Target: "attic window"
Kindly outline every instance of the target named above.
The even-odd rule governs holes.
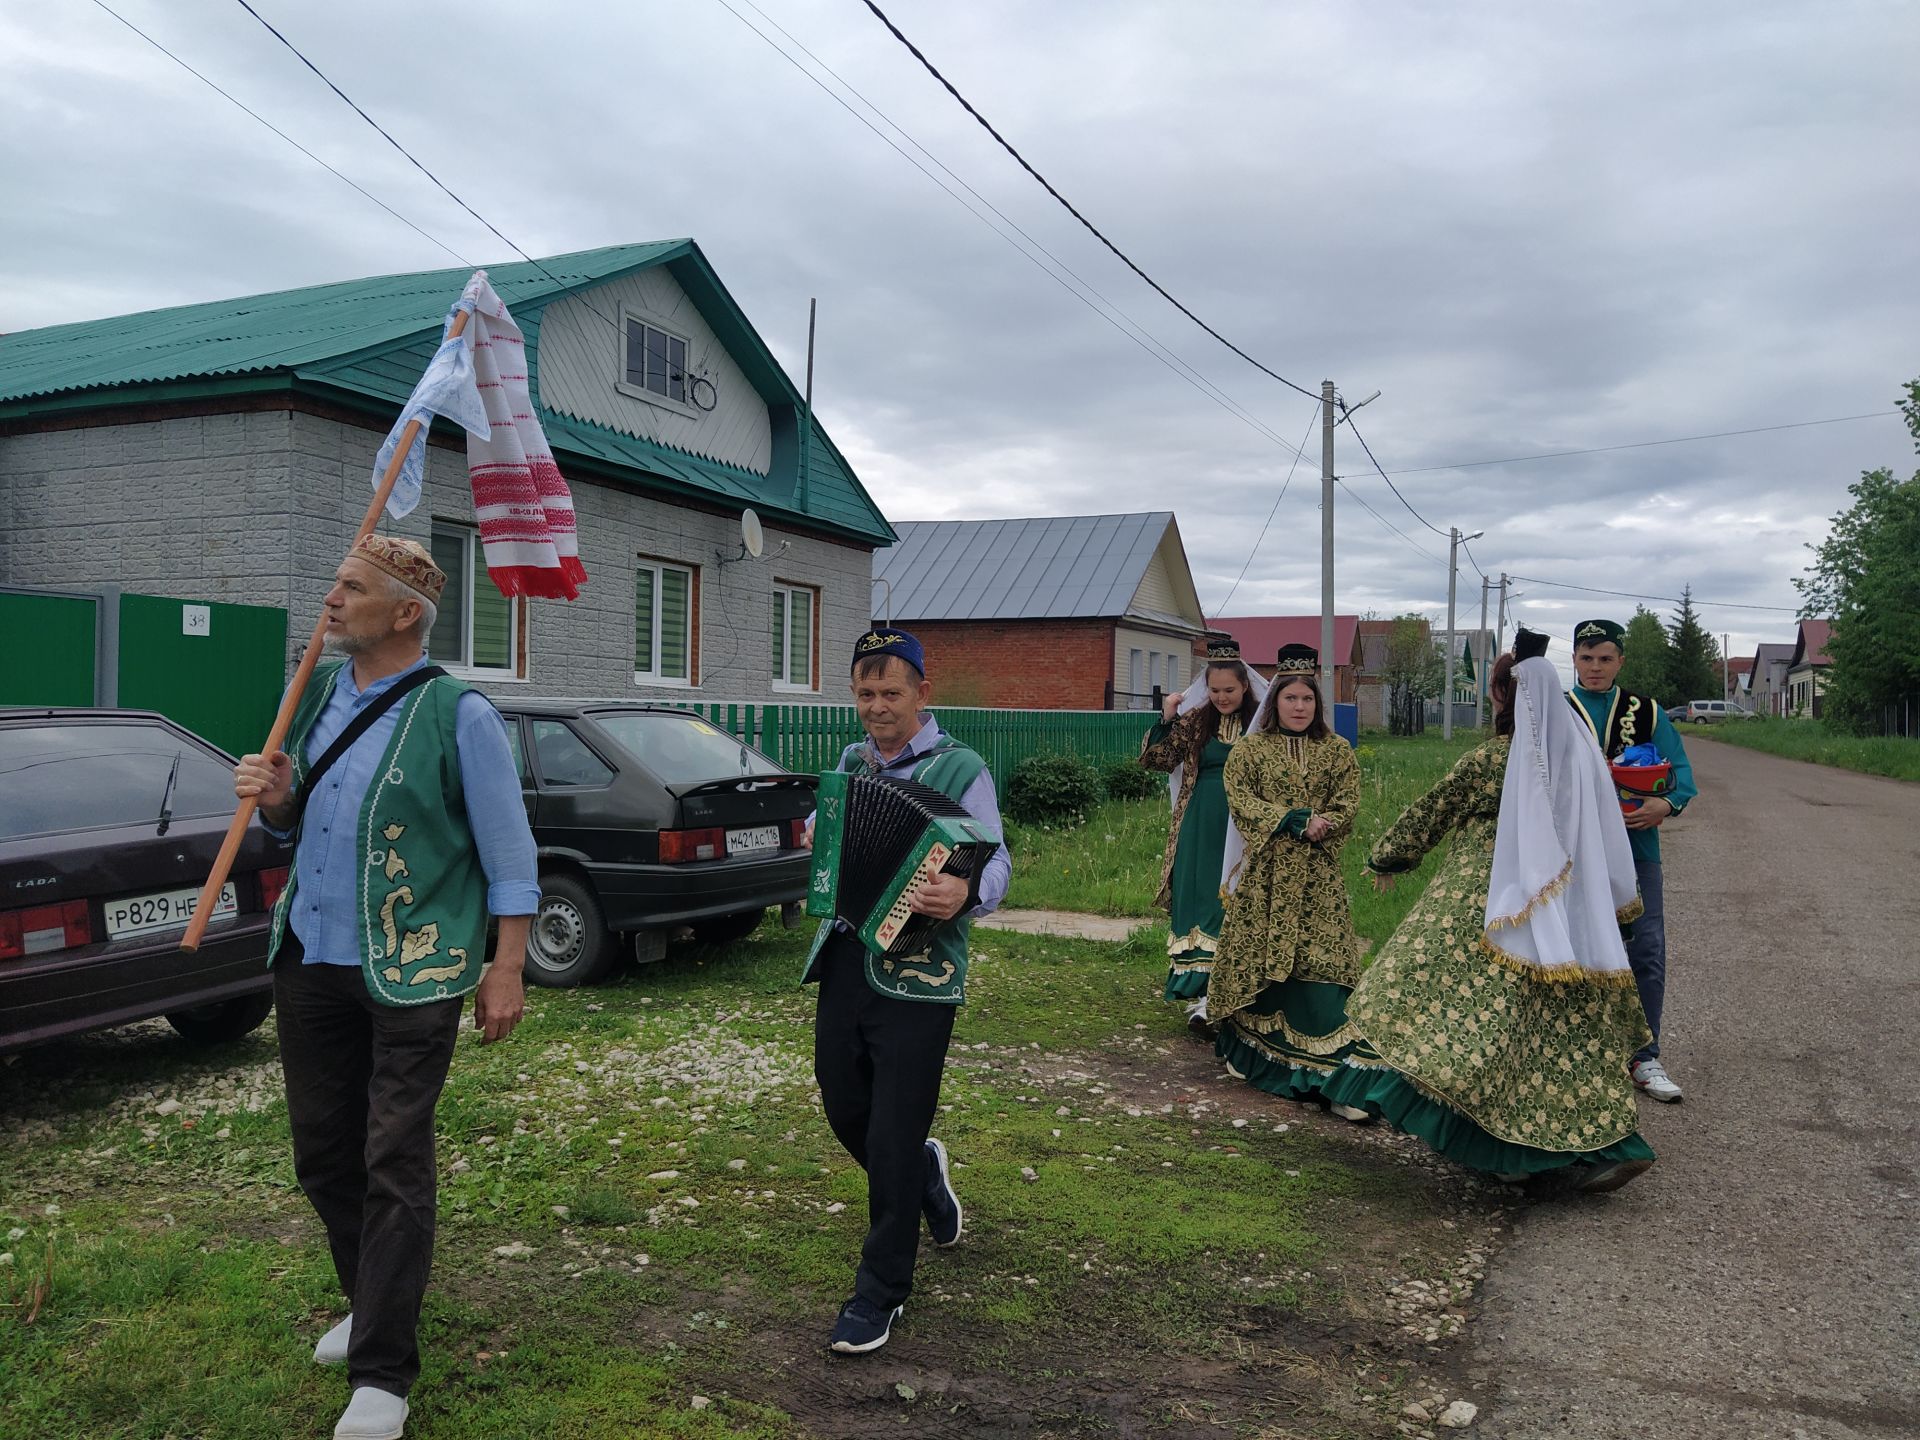
[[[637,319],[626,320],[625,379],[627,385],[682,405],[688,403],[687,339]]]

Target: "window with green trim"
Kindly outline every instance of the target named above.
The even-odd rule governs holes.
[[[520,644],[520,600],[502,595],[487,576],[480,539],[474,527],[436,521],[431,528],[430,551],[435,564],[448,575],[429,645],[429,658],[451,669],[495,676],[524,674]]]
[[[641,558],[635,573],[635,633],[634,678],[637,684],[692,685],[697,651],[694,619],[696,574],[695,569]]]
[[[777,584],[773,587],[771,626],[772,679],[775,689],[817,690],[814,661],[819,605],[818,591],[812,587]]]

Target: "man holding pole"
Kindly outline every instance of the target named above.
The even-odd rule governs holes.
[[[316,1362],[347,1365],[353,1394],[334,1432],[338,1440],[397,1440],[404,1432],[409,1392],[421,1368],[415,1332],[432,1256],[436,1209],[434,1112],[450,1066],[464,995],[475,992],[474,1023],[485,1045],[505,1038],[522,1017],[525,944],[539,897],[535,850],[503,721],[488,699],[428,664],[424,651],[446,578],[417,543],[374,534],[357,540],[325,598],[324,645],[343,662],[319,670],[294,712],[284,752],[246,755],[236,767],[236,795],[256,802],[267,827],[296,841],[291,878],[275,909],[269,950],[297,1178],[322,1221],[350,1314],[318,1341]],[[498,955],[483,971],[489,913],[498,919]]]

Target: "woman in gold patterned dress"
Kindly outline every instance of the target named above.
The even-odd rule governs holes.
[[[1171,773],[1174,798],[1157,904],[1169,911],[1168,972],[1163,998],[1189,1000],[1189,1021],[1204,1027],[1207,1020],[1206,993],[1223,918],[1222,887],[1229,846],[1231,826],[1221,778],[1232,747],[1251,723],[1267,687],[1252,677],[1241,660],[1237,643],[1229,638],[1211,644],[1206,669],[1185,694],[1168,696],[1160,720],[1147,734],[1139,761],[1144,768]]]
[[[1651,1166],[1654,1153],[1637,1131],[1635,1093],[1626,1067],[1648,1034],[1619,932],[1637,908],[1630,849],[1604,761],[1568,705],[1541,638],[1524,631],[1490,675],[1496,736],[1467,754],[1435,788],[1407,809],[1373,849],[1368,865],[1381,889],[1451,835],[1448,856],[1351,996],[1350,1013],[1386,1065],[1354,1102],[1468,1167],[1527,1183],[1537,1193],[1612,1190]]]
[[[1345,1118],[1365,1122],[1372,1114],[1347,1097],[1365,1085],[1370,1053],[1347,1017],[1346,1000],[1359,975],[1359,956],[1339,856],[1358,809],[1358,767],[1351,747],[1328,729],[1314,675],[1319,656],[1310,646],[1288,645],[1279,654],[1271,690],[1250,733],[1236,745],[1223,773],[1227,801],[1245,850],[1226,913],[1209,988],[1209,1007],[1218,1029],[1215,1049],[1233,1074],[1282,1097],[1326,1103]]]

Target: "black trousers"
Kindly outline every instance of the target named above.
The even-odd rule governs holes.
[[[354,1314],[348,1360],[350,1382],[406,1396],[420,1372],[416,1327],[431,1264],[436,1222],[435,1109],[449,1069],[463,1005],[458,998],[402,1009],[373,1000],[357,967],[304,963],[300,943],[289,933],[273,971],[277,1024],[289,1108],[296,1177],[325,1227],[337,1275]]]
[[[820,985],[815,1034],[815,1070],[828,1123],[842,1146],[868,1172],[869,1222],[854,1292],[885,1311],[902,1304],[910,1294],[929,1170],[925,1146],[936,1111],[945,1059],[957,1006],[887,997],[873,990],[864,976],[864,952],[855,938],[836,932],[820,956]]]

